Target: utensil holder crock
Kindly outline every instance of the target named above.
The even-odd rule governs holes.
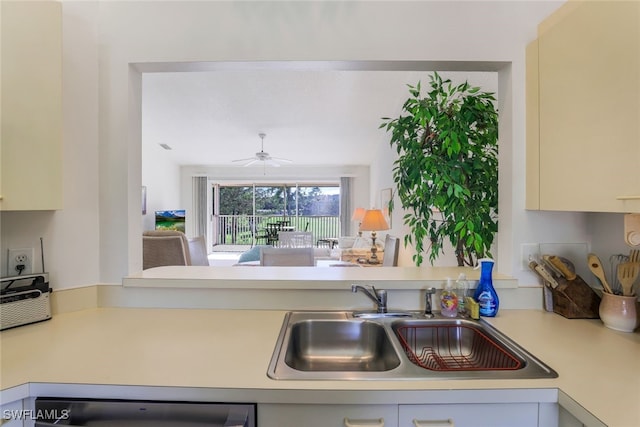
[[[600,317],[606,327],[615,330],[625,332],[633,332],[638,325],[637,296],[623,296],[611,294],[606,292],[602,294],[602,298],[599,309]]]

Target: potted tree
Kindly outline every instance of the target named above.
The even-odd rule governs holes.
[[[430,75],[430,91],[422,97],[420,81],[416,86],[408,85],[410,96],[403,105],[401,116],[394,118],[384,118],[380,127],[391,133],[390,143],[399,155],[393,166],[393,178],[402,207],[407,211],[402,220],[412,233],[404,236],[405,246],[412,243],[416,251],[412,258],[417,266],[421,265],[428,250],[431,264],[442,253],[445,237],[453,245],[459,266],[474,265],[478,258],[491,255],[489,251],[497,231],[498,187],[498,115],[494,105],[493,93],[484,92],[466,82],[455,86],[449,79],[443,80],[437,72]]]

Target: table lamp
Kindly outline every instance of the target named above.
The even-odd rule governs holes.
[[[361,224],[360,229],[364,231],[371,231],[372,245],[371,251],[372,253],[370,260],[368,262],[371,264],[378,264],[379,262],[377,255],[376,238],[376,231],[388,230],[389,226],[381,210],[379,209],[372,209],[366,211]]]
[[[365,213],[365,209],[361,207],[359,207],[355,209],[351,219],[353,221],[358,221],[359,226],[358,231],[358,237],[362,237],[362,233],[361,226]]]

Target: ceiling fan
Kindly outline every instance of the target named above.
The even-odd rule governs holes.
[[[255,156],[250,158],[240,159],[233,160],[233,162],[246,162],[242,166],[246,167],[254,164],[259,162],[263,162],[263,165],[268,165],[276,167],[280,167],[284,163],[292,163],[292,160],[281,158],[273,157],[269,155],[269,153],[264,151],[264,139],[266,135],[265,133],[259,133],[259,137],[261,138],[261,150],[255,153]]]

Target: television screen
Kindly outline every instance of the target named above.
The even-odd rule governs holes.
[[[155,211],[155,230],[174,230],[178,231],[185,232],[185,217],[186,213],[185,210],[166,210],[162,211]]]

